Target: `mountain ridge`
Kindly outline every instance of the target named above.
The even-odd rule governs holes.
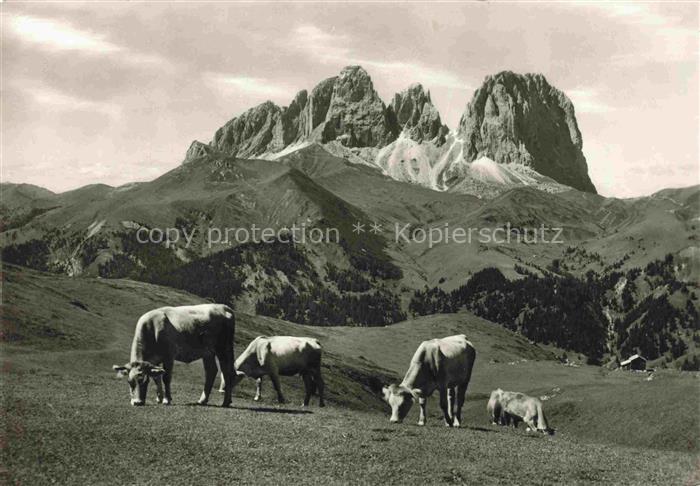
[[[452,131],[444,124],[428,90],[416,82],[392,97],[390,103],[383,103],[367,71],[357,65],[345,67],[338,75],[324,79],[309,92],[305,89],[298,92],[288,106],[280,106],[268,100],[231,119],[216,131],[209,145],[195,140],[186,153],[185,162],[216,152],[243,158],[264,158],[273,160],[313,143],[319,143],[329,152],[353,162],[376,168],[394,179],[423,185],[432,189],[492,197],[511,187],[522,185],[532,185],[546,191],[560,191],[559,184],[588,192],[596,192],[587,172],[587,165],[582,152],[582,137],[576,121],[573,105],[564,93],[550,85],[542,74],[516,74],[507,70],[488,76],[469,102],[456,130]],[[483,171],[483,164],[472,167],[472,163],[485,157],[502,166],[513,165],[510,169]],[[506,171],[514,177],[489,176]]]

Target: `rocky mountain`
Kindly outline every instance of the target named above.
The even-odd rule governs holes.
[[[436,145],[442,145],[449,130],[446,125],[442,124],[438,110],[432,103],[429,92],[424,90],[423,86],[419,84],[413,84],[401,93],[395,94],[391,103],[391,107],[399,124],[411,139],[418,142],[429,141],[435,141]]]
[[[465,141],[465,158],[470,161],[484,155],[501,164],[515,163],[531,167],[538,172],[564,184],[586,192],[596,192],[588,175],[586,161],[582,151],[582,137],[578,127],[572,102],[564,93],[551,86],[542,74],[530,74],[520,75],[507,71],[486,78],[482,86],[476,91],[459,124],[457,135]]]
[[[387,108],[374,89],[371,79],[365,70],[358,66],[349,66],[342,70],[339,76],[326,79],[317,85],[309,95],[306,90],[301,90],[287,107],[280,107],[269,101],[251,109],[228,122],[215,133],[211,146],[227,154],[239,157],[250,157],[278,152],[293,143],[303,141],[316,141],[322,143],[339,142],[346,147],[374,147],[387,145],[398,136],[399,126],[391,109]]]
[[[489,198],[494,197],[513,187],[532,186],[548,192],[561,192],[571,187],[588,192],[595,192],[582,151],[582,140],[571,102],[562,92],[551,86],[542,75],[505,73],[487,77],[468,105],[456,132],[452,132],[444,125],[428,91],[421,84],[413,84],[393,97],[388,107],[382,102],[367,72],[361,66],[348,66],[337,76],[322,81],[309,93],[305,90],[300,91],[287,107],[280,107],[269,101],[250,109],[218,129],[209,145],[198,142],[187,151],[186,162],[211,150],[241,158],[276,159],[314,143],[319,143],[329,152],[348,161],[377,168],[392,179],[419,184],[435,190],[465,193]]]

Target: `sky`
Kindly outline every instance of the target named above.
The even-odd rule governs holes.
[[[191,140],[210,141],[216,129],[241,112],[268,99],[285,107],[300,89],[312,89],[320,80],[337,74],[345,65],[360,64],[368,71],[381,97],[387,104],[395,93],[418,81],[428,88],[444,122],[453,129],[485,76],[504,70],[541,73],[573,100],[591,177],[600,194],[626,198],[647,195],[666,187],[680,187],[700,183],[699,112],[699,3],[497,2],[459,3],[284,3],[167,2],[159,3],[22,3],[6,2],[0,5],[2,16],[2,108],[0,133],[1,181],[33,183],[58,192],[97,182],[115,185],[152,179],[181,164]]]

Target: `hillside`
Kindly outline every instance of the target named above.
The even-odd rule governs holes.
[[[176,363],[173,385],[175,407],[129,407],[126,384],[114,378],[111,365],[126,360],[136,318],[144,311],[162,305],[202,302],[200,298],[172,289],[126,280],[68,278],[9,266],[3,270],[3,353],[6,363],[2,377],[6,447],[2,450],[3,480],[42,483],[59,476],[71,481],[111,483],[196,480],[229,478],[244,482],[297,481],[300,477],[336,482],[378,480],[391,484],[404,482],[396,474],[397,463],[425,464],[424,447],[440,453],[422,468],[406,470],[415,480],[449,482],[479,479],[484,485],[524,479],[549,484],[595,480],[610,482],[677,483],[689,478],[697,445],[697,382],[693,374],[657,373],[651,381],[635,374],[602,372],[599,368],[563,366],[545,350],[504,329],[468,313],[429,317],[376,329],[307,327],[269,318],[237,314],[236,352],[257,334],[292,334],[318,337],[325,349],[323,371],[328,388],[329,408],[297,409],[301,399],[299,378],[284,378],[283,385],[291,403],[282,407],[271,400],[269,381],[264,386],[262,404],[252,402],[253,382],[243,381],[235,391],[233,409],[190,407],[200,392],[202,365]],[[465,428],[449,431],[440,423],[436,398],[429,401],[429,426],[416,429],[414,409],[404,425],[389,427],[387,411],[377,395],[378,386],[401,376],[417,344],[423,339],[458,332],[467,333],[479,353],[465,412]],[[497,386],[547,396],[546,408],[558,435],[548,438],[489,426],[484,407],[489,391]],[[133,454],[129,444],[150,443],[142,454]],[[213,468],[210,459],[223,451],[229,458]],[[503,463],[502,450],[520,451]],[[572,454],[586,459],[570,462]]]
[[[633,308],[658,297],[670,280],[653,279],[625,295],[630,301],[618,310],[609,307],[610,292],[622,273],[634,272],[668,256],[684,263],[671,273],[688,291],[673,298],[681,313],[697,308],[692,275],[697,275],[697,187],[665,191],[645,198],[617,200],[577,191],[547,192],[528,187],[516,188],[490,199],[439,191],[391,179],[371,168],[334,156],[317,144],[311,144],[272,161],[236,159],[219,154],[205,154],[152,181],[118,188],[98,184],[59,194],[13,186],[3,189],[4,210],[10,225],[0,235],[4,261],[63,274],[135,279],[182,289],[203,297],[233,303],[241,310],[306,324],[378,326],[403,321],[411,310],[411,300],[426,287],[448,293],[465,285],[476,272],[495,267],[509,280],[520,280],[525,273],[542,282],[549,276],[574,279],[582,289],[593,274],[603,290],[588,300],[586,324],[598,323],[616,336],[593,333],[594,344],[554,341],[559,347],[593,356],[595,362],[640,352],[655,360],[671,349],[670,336],[685,343],[665,359],[670,365],[694,368],[696,332],[678,337],[656,330],[650,336],[662,335],[663,342],[648,345],[637,338],[628,340],[624,337],[637,317],[615,328],[615,320],[625,321]],[[561,320],[560,309],[549,306],[527,309],[521,306],[504,315],[496,299],[484,299],[479,314],[514,330],[525,317],[537,328]],[[321,242],[297,241],[294,245],[245,240],[254,226],[284,232],[296,227],[331,235]],[[144,243],[138,240],[141,229],[169,232],[170,241]],[[551,343],[551,332],[534,328],[526,334],[537,342]],[[469,242],[446,242],[445,232],[470,231]],[[243,230],[244,240],[228,240],[225,232]],[[39,208],[15,219],[11,208]],[[523,289],[522,302],[534,299],[533,289]],[[537,228],[550,228],[547,239],[537,236]],[[694,329],[694,325],[681,316],[679,327]],[[502,239],[481,239],[481,229]],[[358,234],[353,227],[358,223],[366,225],[364,233]],[[374,222],[382,226],[377,235],[369,230]],[[440,311],[428,305],[418,314]],[[413,238],[421,233],[437,240]]]

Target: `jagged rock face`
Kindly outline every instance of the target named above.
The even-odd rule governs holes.
[[[334,83],[333,90],[325,120],[320,141],[324,143],[336,140],[349,147],[371,147],[384,146],[396,138],[399,130],[395,119],[386,107],[374,89],[372,81],[366,71],[358,65],[344,68]]]
[[[186,153],[185,159],[184,161],[185,163],[199,158],[211,154],[212,148],[208,145],[198,141],[194,140],[191,144]]]
[[[215,133],[212,143],[213,147],[223,152],[240,157],[252,156],[268,151],[281,150],[284,146],[284,124],[281,119],[282,109],[273,103],[268,101],[249,110],[228,122]]]
[[[438,111],[432,103],[429,92],[425,91],[421,84],[413,84],[407,89],[395,95],[390,106],[396,117],[397,122],[411,139],[420,142],[427,140],[435,140],[439,146],[444,143],[448,128],[442,124]]]
[[[314,130],[325,121],[331,102],[334,87],[337,77],[331,77],[321,82],[313,89],[306,105],[300,121],[299,135],[303,138],[311,138]]]
[[[572,103],[562,92],[551,86],[541,74],[520,75],[510,72],[503,72],[493,76],[488,76],[470,101],[459,125],[458,136],[465,141],[465,156],[469,162],[485,155],[498,163],[518,163],[528,165],[541,174],[548,176],[556,181],[580,190],[596,193],[595,189],[588,175],[586,161],[582,151],[582,139],[576,120]]]
[[[397,137],[399,129],[392,111],[385,106],[374,89],[370,76],[360,66],[351,66],[344,69],[339,76],[326,79],[317,85],[309,95],[306,90],[300,91],[288,107],[282,108],[269,101],[249,110],[228,122],[216,132],[212,142],[214,148],[228,154],[240,157],[248,157],[280,151],[288,145],[301,140],[309,140],[325,143],[337,141],[348,147],[374,147],[387,145]]]

